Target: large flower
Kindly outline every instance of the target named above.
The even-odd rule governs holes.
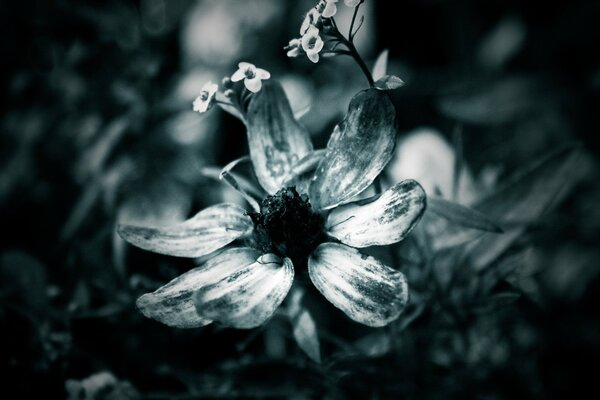
[[[369,326],[383,326],[397,318],[407,303],[408,287],[403,273],[356,249],[390,244],[400,241],[409,233],[424,213],[426,202],[425,192],[417,182],[410,180],[399,182],[373,198],[356,200],[357,196],[370,186],[392,157],[396,133],[394,126],[395,111],[387,93],[374,89],[368,89],[357,94],[351,101],[347,115],[335,128],[326,149],[314,151],[308,132],[294,119],[290,106],[280,85],[271,81],[265,83],[262,91],[252,98],[247,111],[246,120],[251,160],[258,181],[267,194],[258,209],[248,212],[233,204],[218,204],[201,211],[192,218],[178,225],[158,228],[121,225],[118,231],[125,240],[144,249],[173,256],[196,257],[207,255],[238,240],[246,240],[247,247],[230,247],[213,256],[203,265],[193,269],[153,292],[140,297],[136,304],[146,316],[175,327],[199,327],[214,321],[237,328],[252,328],[264,323],[283,301],[292,285],[295,273],[307,268],[310,279],[323,296],[353,320]]]

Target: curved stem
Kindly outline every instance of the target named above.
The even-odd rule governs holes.
[[[352,56],[359,66],[367,79],[371,88],[374,84],[374,80],[369,69],[355,47],[353,42],[344,36],[339,30],[335,22],[334,18],[330,18],[333,29],[332,36],[336,38],[343,44],[347,47],[349,53],[348,55]],[[351,30],[352,28],[353,22],[351,25]]]

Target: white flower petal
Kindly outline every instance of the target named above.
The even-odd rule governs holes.
[[[345,118],[335,129],[327,145],[327,152],[316,171],[315,178],[311,184],[309,194],[311,202],[316,209],[324,209],[348,202],[367,188],[379,174],[392,157],[395,143],[396,130],[395,125],[395,109],[387,93],[374,89],[368,89],[358,93],[351,101]]]
[[[326,5],[323,11],[322,16],[325,18],[330,18],[334,16],[336,14],[337,10],[336,1],[327,1]]]
[[[259,79],[264,80],[269,79],[271,76],[270,72],[267,71],[267,70],[260,68],[256,68],[256,75]]]
[[[244,71],[248,70],[246,69],[255,70],[255,68],[256,68],[254,64],[246,62],[240,62],[238,65],[239,70]]]
[[[148,317],[170,326],[182,328],[191,328],[203,326],[213,322],[209,319],[198,315],[194,301],[194,294],[202,287],[216,283],[249,265],[253,265],[260,253],[254,249],[244,248],[236,248],[227,250],[212,258],[203,265],[186,272],[152,293],[145,294],[138,299],[136,303],[141,312]]]
[[[311,62],[316,63],[319,61],[319,53],[317,52],[307,52],[307,56]]]
[[[231,81],[236,82],[240,81],[246,77],[245,73],[245,69],[239,69],[230,77]]]
[[[199,112],[202,113],[207,111],[209,104],[208,100],[203,100],[200,95],[194,100],[193,105],[193,111]]]
[[[214,320],[228,326],[244,329],[257,327],[270,318],[286,296],[293,282],[294,270],[291,260],[287,258],[283,260],[272,254],[266,254],[257,259],[253,263],[245,265],[218,282],[200,288],[195,295],[196,308],[198,313],[205,318]]]
[[[347,245],[361,248],[376,245],[383,245],[395,243],[405,238],[422,216],[426,207],[426,196],[424,190],[416,181],[406,180],[393,186],[381,194],[379,198],[367,204],[361,205],[360,202],[347,204],[333,209],[327,219],[325,227],[327,233]]]
[[[262,82],[260,78],[256,77],[254,78],[247,78],[244,80],[244,84],[246,88],[250,91],[254,93],[258,93],[261,90],[262,86]]]
[[[402,273],[387,266],[372,257],[361,254],[358,250],[341,244],[331,243],[323,243],[315,250],[309,259],[309,274],[313,283],[323,296],[352,319],[360,323],[374,327],[378,327],[386,325],[397,318],[403,310],[408,300],[408,287],[406,279]]]
[[[201,257],[221,248],[254,229],[250,218],[245,215],[245,210],[234,204],[223,203],[202,210],[192,218],[174,226],[156,227],[146,227],[123,224],[118,226],[118,232],[122,238],[131,244],[146,250],[162,254],[180,257]]]
[[[283,180],[298,161],[312,150],[312,144],[308,132],[295,119],[286,96],[280,84],[272,79],[264,82],[262,90],[251,98],[246,117],[247,121],[247,131],[250,154],[255,172],[259,182],[268,193],[273,194],[279,190]]]

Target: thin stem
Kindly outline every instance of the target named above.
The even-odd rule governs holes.
[[[331,34],[347,47],[350,56],[352,56],[359,66],[367,79],[371,88],[374,84],[374,81],[370,71],[358,52],[352,41],[343,36],[337,27],[334,18],[330,18],[334,30]]]
[[[353,41],[353,29],[358,12],[359,9],[362,2],[355,7],[352,18],[351,23],[349,28],[348,37],[350,41]]]

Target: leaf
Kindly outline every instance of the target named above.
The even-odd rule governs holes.
[[[377,81],[385,76],[387,72],[389,50],[385,49],[380,53],[375,62],[372,73],[372,76],[375,81]]]
[[[459,225],[466,227],[488,232],[499,233],[503,232],[501,228],[493,222],[486,216],[478,211],[438,197],[430,196],[428,199],[428,211]]]
[[[304,308],[302,308],[298,315],[292,320],[293,328],[293,335],[298,345],[306,354],[310,358],[317,363],[321,363],[320,345],[315,322],[309,311]]]
[[[589,161],[583,154],[578,146],[571,145],[561,149],[533,163],[507,181],[503,186],[494,193],[478,203],[475,207],[501,223],[505,226],[506,234],[496,237],[487,235],[469,247],[468,251],[472,264],[476,269],[480,270],[488,266],[507,250],[522,233],[528,224],[535,222],[545,213],[560,203],[581,179],[588,174],[590,166]]]
[[[398,77],[393,75],[386,75],[374,82],[374,87],[381,90],[393,90],[402,87],[405,82]]]

